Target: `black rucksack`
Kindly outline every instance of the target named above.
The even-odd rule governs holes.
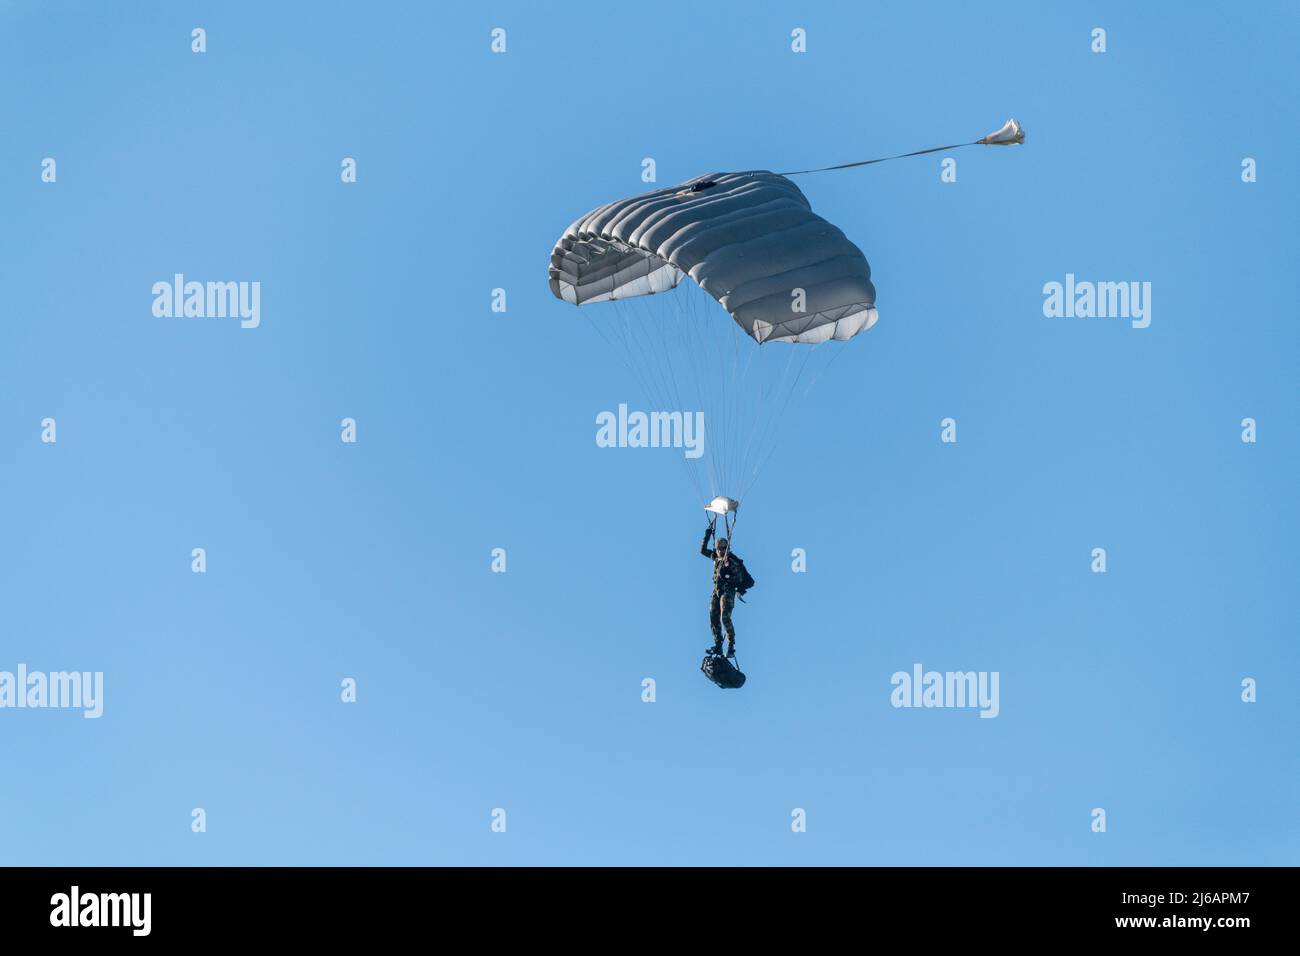
[[[745,566],[743,561],[734,555],[730,558],[735,561],[739,566],[740,578],[737,589],[738,593],[742,596],[755,585],[755,581]]]
[[[738,689],[744,685],[746,677],[731,660],[720,655],[709,654],[702,660],[701,671],[717,686],[724,689]]]

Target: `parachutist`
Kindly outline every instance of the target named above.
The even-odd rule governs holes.
[[[620,339],[625,363],[662,408],[696,407],[698,447],[685,440],[687,472],[702,497],[699,462],[707,453],[708,486],[730,488],[738,497],[715,496],[704,508],[711,514],[700,552],[714,562],[714,587],[709,604],[713,644],[700,668],[719,688],[740,688],[746,677],[730,660],[735,655],[734,603],[754,582],[741,560],[729,551],[740,504],[776,445],[785,412],[800,383],[817,381],[818,368],[804,374],[816,346],[853,339],[877,323],[876,292],[867,258],[839,227],[816,213],[792,176],[854,168],[979,145],[1014,145],[1024,142],[1024,131],[1014,119],[979,140],[916,150],[901,154],[781,173],[758,169],[710,173],[634,196],[602,203],[573,221],[554,244],[547,273],[553,296],[576,306],[609,303],[614,314],[592,324],[611,345]],[[602,447],[663,447],[664,441],[645,440],[645,414],[624,424],[626,405],[620,404],[618,441],[611,441],[614,415],[602,412],[597,442]],[[683,412],[658,412],[660,429],[681,419],[682,433],[691,422]],[[715,321],[709,297],[733,322]],[[688,405],[677,399],[682,389],[696,388]],[[637,310],[637,299],[656,298],[655,306]],[[707,415],[710,439],[705,452],[703,423]],[[722,536],[710,549],[721,516]],[[727,657],[721,654],[724,629],[728,639]]]
[[[722,634],[725,629],[728,644],[726,657],[735,657],[735,632],[731,617],[737,595],[743,596],[754,583],[742,560],[731,552],[727,538],[719,536],[711,549],[709,543],[714,534],[714,522],[711,521],[705,532],[700,548],[701,554],[713,561],[713,589],[710,601],[710,625],[714,641],[710,654],[722,655]]]

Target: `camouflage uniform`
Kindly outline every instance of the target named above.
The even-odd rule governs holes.
[[[726,633],[729,644],[734,648],[735,636],[734,628],[731,618],[737,590],[741,581],[739,565],[729,560],[731,555],[729,549],[726,558],[719,558],[708,543],[714,531],[710,528],[705,534],[701,547],[701,554],[713,561],[713,590],[710,601],[710,625],[716,647],[721,647],[723,628]]]

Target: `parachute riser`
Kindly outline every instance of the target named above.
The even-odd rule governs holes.
[[[709,525],[715,536],[715,554],[716,552],[716,526],[719,515],[722,516],[726,540],[728,541],[727,556],[723,558],[725,564],[734,550],[734,529],[738,521],[738,513],[739,503],[733,499],[717,496],[711,501],[705,510],[710,512]]]

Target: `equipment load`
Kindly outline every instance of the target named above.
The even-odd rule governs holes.
[[[737,689],[743,686],[746,680],[745,674],[739,670],[733,660],[718,654],[711,653],[706,655],[701,664],[701,671],[721,689]]]

